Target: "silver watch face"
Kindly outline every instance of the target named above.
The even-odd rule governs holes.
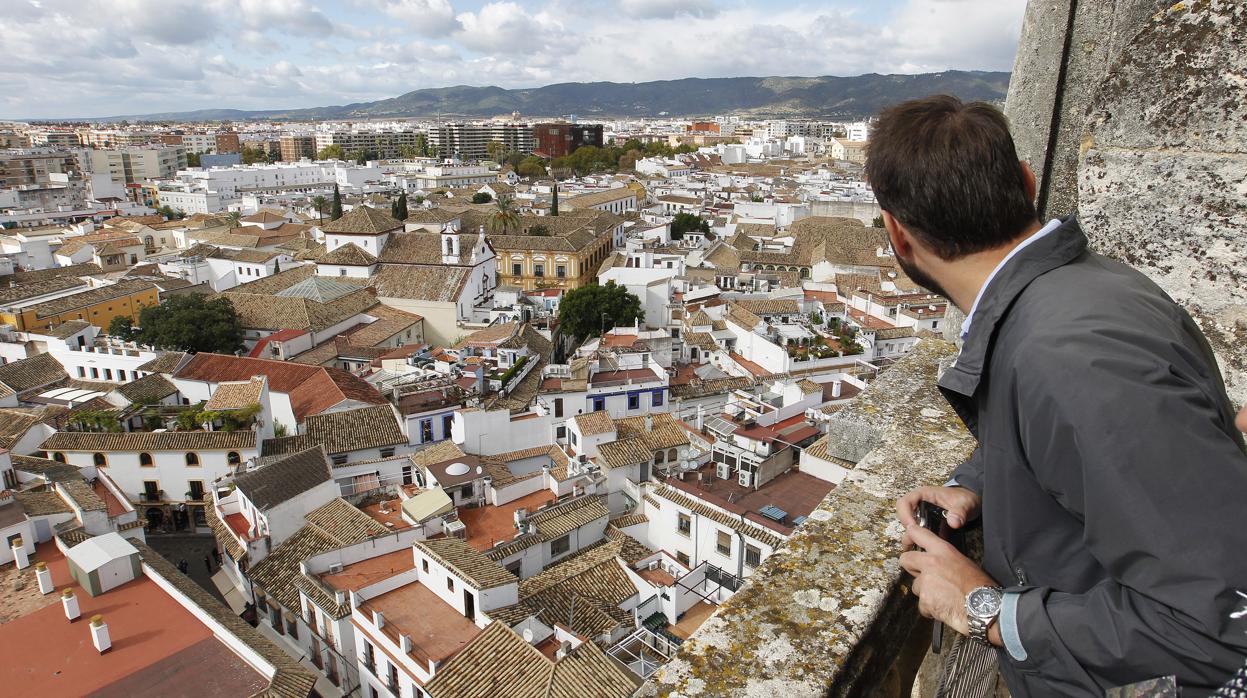
[[[983,618],[989,618],[999,614],[1002,602],[1002,594],[1000,590],[986,587],[981,587],[972,591],[967,599],[967,609],[976,616]]]

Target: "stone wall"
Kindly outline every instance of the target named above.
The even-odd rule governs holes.
[[[929,642],[928,625],[921,621],[897,560],[902,529],[895,518],[894,501],[917,485],[941,483],[972,450],[973,440],[934,386],[939,366],[957,353],[952,343],[924,338],[912,352],[882,374],[857,400],[838,412],[830,432],[836,452],[862,455],[845,482],[830,493],[790,540],[764,563],[745,586],[713,615],[639,693],[648,696],[906,696]]]
[[[1232,399],[1247,402],[1247,49],[1247,6],[1240,2],[1159,3],[1155,0],[1048,0],[1029,3],[1007,104],[1020,152],[1041,178],[1039,202],[1045,218],[1078,213],[1095,248],[1141,268],[1192,313],[1216,350]]]

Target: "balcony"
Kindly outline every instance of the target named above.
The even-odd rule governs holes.
[[[140,503],[161,503],[165,498],[165,494],[163,490],[157,490],[155,491],[151,491],[140,493]]]
[[[830,421],[835,456],[857,463],[846,479],[815,509],[784,546],[757,568],[746,584],[679,648],[672,659],[654,673],[639,695],[664,696],[676,693],[729,696],[767,694],[782,685],[784,695],[907,695],[929,643],[929,626],[921,620],[897,561],[901,528],[894,517],[894,499],[915,486],[940,483],[973,449],[973,440],[935,388],[938,369],[956,356],[955,346],[942,340],[926,339]]]

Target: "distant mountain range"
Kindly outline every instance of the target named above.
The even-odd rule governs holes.
[[[866,74],[861,76],[700,78],[632,83],[562,83],[531,89],[461,86],[415,90],[394,98],[345,105],[283,110],[206,109],[194,111],[121,116],[93,119],[99,121],[325,120],[406,117],[481,118],[519,112],[526,117],[550,117],[575,114],[584,119],[619,117],[709,116],[732,113],[750,117],[854,119],[874,116],[884,107],[911,98],[944,92],[973,100],[1004,101],[1010,76],[1009,72],[950,71],[938,73],[897,75]]]

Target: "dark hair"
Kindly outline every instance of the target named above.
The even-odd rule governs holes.
[[[1037,219],[1036,209],[1029,197],[1006,117],[995,106],[982,102],[964,104],[954,96],[940,95],[901,103],[884,111],[873,128],[867,149],[866,176],[882,209],[887,211],[944,260],[950,260],[1008,243]]]

